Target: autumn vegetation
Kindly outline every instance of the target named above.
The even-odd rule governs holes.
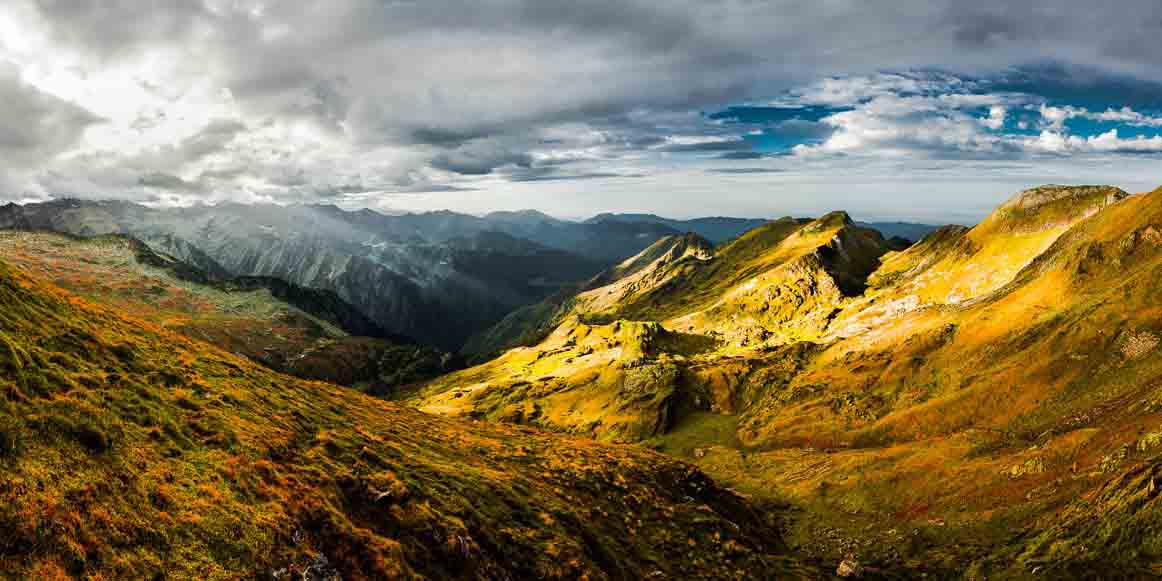
[[[814,220],[779,219],[718,247],[675,237],[624,263],[552,311],[554,330],[489,362],[436,379],[411,396],[412,405],[432,413],[528,424],[609,441],[633,442],[685,458],[758,502],[790,505],[787,539],[800,558],[832,567],[847,556],[859,559],[870,576],[996,577],[1085,576],[1147,577],[1162,574],[1162,516],[1157,495],[1162,466],[1162,189],[1134,196],[1108,186],[1047,186],[1018,193],[975,228],[943,227],[907,249],[855,225],[840,212]]]
[[[286,376],[159,324],[98,305],[0,262],[0,572],[16,578],[323,578],[338,573],[345,579],[426,578],[753,578],[753,571],[793,572],[772,516],[716,484],[695,467],[648,450],[550,434],[526,427],[440,418],[335,385]]]

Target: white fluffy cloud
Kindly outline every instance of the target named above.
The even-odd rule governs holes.
[[[835,128],[835,132],[822,143],[798,145],[793,150],[797,156],[843,155],[894,159],[1004,159],[1033,158],[1039,155],[1078,156],[1113,154],[1145,154],[1162,152],[1162,135],[1137,135],[1123,138],[1116,127],[1094,135],[1072,135],[1065,124],[1071,119],[1079,118],[1134,127],[1162,127],[1162,118],[1152,117],[1127,107],[1092,112],[1083,107],[1050,105],[1037,95],[1018,93],[954,92],[958,89],[981,90],[983,85],[951,82],[944,77],[927,83],[902,82],[898,75],[878,83],[874,78],[832,79],[820,84],[822,90],[809,88],[797,93],[806,102],[851,107],[824,118],[822,122]],[[1035,112],[1042,131],[1034,136],[1004,131],[1010,109]],[[1022,129],[1029,127],[1026,120],[1016,124]]]
[[[1027,139],[1024,144],[1030,151],[1059,154],[1106,153],[1162,153],[1162,136],[1121,138],[1116,128],[1101,134],[1087,137],[1072,135],[1046,130],[1036,137]]]
[[[1162,117],[1148,115],[1134,110],[1127,106],[1117,109],[1109,108],[1101,112],[1093,112],[1083,107],[1075,107],[1069,106],[1055,107],[1042,105],[1039,110],[1041,117],[1049,128],[1056,130],[1061,130],[1067,120],[1074,118],[1081,118],[1096,121],[1120,123],[1128,126],[1162,128]]]
[[[1021,104],[1032,98],[1025,95],[1003,94],[941,93],[932,89],[931,94],[909,95],[880,93],[871,100],[839,102],[852,108],[823,118],[822,122],[835,128],[834,134],[818,145],[797,145],[793,151],[798,155],[838,154],[895,158],[908,156],[925,157],[970,157],[1007,155],[1011,153],[1011,143],[996,132],[1004,127],[1007,107]],[[944,81],[942,85],[943,90],[951,90],[960,84]],[[861,79],[856,82],[861,87],[867,87],[867,82]],[[836,86],[842,79],[832,79],[829,83]]]

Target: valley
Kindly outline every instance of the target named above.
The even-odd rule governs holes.
[[[277,279],[209,274],[168,256],[160,255],[134,239],[111,235],[84,239],[46,232],[0,231],[0,255],[14,267],[130,317],[146,320],[190,338],[201,340],[275,370],[306,379],[320,380],[358,388],[372,394],[386,394],[402,385],[434,377],[459,365],[456,357],[385,332],[351,306],[329,292],[301,288]]]

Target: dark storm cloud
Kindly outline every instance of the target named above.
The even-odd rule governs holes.
[[[767,156],[764,153],[755,151],[734,151],[721,154],[718,159],[729,160],[749,160],[760,159]]]
[[[219,119],[210,122],[199,132],[183,140],[180,145],[178,155],[183,163],[197,160],[220,151],[240,133],[246,130],[246,126],[237,120],[225,119]]]
[[[597,109],[620,110],[643,106],[694,106],[752,95],[755,88],[780,84],[809,72],[847,72],[885,66],[1003,66],[1046,59],[1073,58],[1085,64],[1104,63],[1116,68],[1148,66],[1151,75],[1162,75],[1155,53],[1160,7],[1155,0],[1125,0],[1114,10],[1094,10],[1091,2],[928,1],[811,3],[678,0],[663,2],[604,0],[580,3],[566,0],[404,1],[358,0],[281,3],[216,3],[214,8],[189,0],[152,1],[146,10],[136,1],[42,0],[36,3],[57,38],[103,55],[122,55],[153,45],[209,43],[200,54],[211,61],[233,92],[245,99],[316,97],[319,117],[340,117],[359,99],[421,107],[430,111],[380,111],[398,125],[408,126],[408,118],[443,121],[443,130],[480,121],[529,122]],[[473,109],[472,100],[503,108],[474,116],[428,114]],[[349,79],[349,86],[333,86],[335,78]]]
[[[515,151],[502,144],[492,141],[480,141],[463,145],[455,149],[441,153],[431,161],[431,165],[436,168],[455,173],[467,175],[485,175],[500,167],[511,166],[529,168],[533,162],[532,157],[527,153],[520,151]]]
[[[179,177],[169,174],[156,172],[147,175],[141,176],[138,181],[139,185],[146,188],[176,191],[191,192],[201,190],[201,185],[186,181]]]
[[[711,141],[692,143],[679,143],[658,147],[660,151],[675,153],[725,152],[742,151],[749,151],[752,147],[750,143],[742,139],[733,139],[731,140]]]
[[[544,167],[519,168],[508,173],[508,180],[515,182],[537,182],[560,181],[623,178],[639,178],[646,177],[646,174],[638,173],[594,172],[571,173],[562,171],[559,167],[548,166]]]
[[[0,128],[0,174],[30,168],[64,151],[74,145],[86,128],[102,120],[88,111],[29,85],[22,80],[18,71],[0,61]]]

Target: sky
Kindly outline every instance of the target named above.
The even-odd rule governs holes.
[[[606,211],[652,212],[674,217],[810,215],[843,208],[859,218],[972,223],[1013,192],[1044,183],[1108,183],[1139,192],[1162,185],[1162,58],[1157,57],[1162,5],[1158,0],[1119,0],[1116,10],[1096,1],[822,0],[807,2],[772,0],[342,0],[283,2],[251,0],[4,0],[0,16],[0,200],[29,201],[66,197],[127,200],[159,206],[207,203],[325,203],[390,211],[538,209],[560,217],[579,218]]]

